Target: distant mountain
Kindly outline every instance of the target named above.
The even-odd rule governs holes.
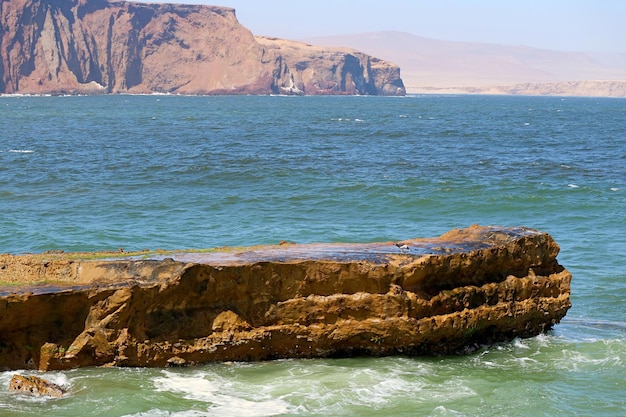
[[[578,52],[564,52],[519,46],[479,43],[445,41],[421,37],[403,32],[386,31],[348,35],[309,38],[304,41],[322,46],[344,46],[354,48],[400,65],[402,77],[408,93],[433,92],[463,92],[501,94],[551,94],[574,95],[602,95],[623,96],[626,84],[626,54],[597,54]]]

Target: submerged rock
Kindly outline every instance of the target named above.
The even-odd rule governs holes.
[[[18,281],[23,284],[0,291],[0,368],[49,370],[98,365],[144,366],[167,366],[215,361],[236,361],[364,355],[431,355],[469,352],[482,345],[541,334],[560,321],[570,307],[570,273],[556,261],[559,248],[549,234],[530,229],[473,226],[466,229],[454,230],[438,238],[364,244],[291,244],[203,253],[148,254],[149,259],[123,258],[104,260],[74,260],[69,254],[51,255],[0,256],[0,281]],[[43,277],[56,281],[54,285],[31,285]]]
[[[24,376],[17,374],[12,377],[10,381],[9,388],[10,391],[21,392],[27,393],[39,396],[62,397],[66,392],[64,389],[57,385],[39,377],[35,376]]]

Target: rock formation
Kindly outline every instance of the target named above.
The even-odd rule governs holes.
[[[17,374],[10,379],[9,388],[10,391],[26,393],[41,396],[46,396],[58,398],[62,397],[66,392],[64,389],[57,385],[36,376],[24,376]]]
[[[525,228],[472,227],[447,233],[439,238],[404,241],[408,248],[399,248],[394,242],[363,244],[292,244],[201,253],[146,254],[129,258],[89,259],[74,254],[0,255],[0,292],[0,369],[31,369],[48,370],[97,365],[139,366],[178,366],[212,361],[406,354],[442,354],[470,352],[480,345],[536,335],[549,329],[563,317],[570,306],[570,273],[555,260],[560,248],[548,234]]]
[[[0,29],[0,93],[42,94],[153,93],[198,94],[335,94],[403,95],[405,91],[397,66],[351,50],[326,48],[315,54],[293,51],[286,55],[269,40],[257,41],[250,31],[238,23],[234,9],[214,6],[171,4],[155,4],[101,0],[10,0],[1,2]]]
[[[376,95],[380,94],[393,96],[405,94],[404,86],[400,77],[399,68],[381,60],[348,48],[323,48],[303,43],[274,38],[257,36],[257,40],[268,51],[280,56],[281,68],[280,72],[285,74],[279,87],[280,93],[321,95],[328,94],[347,94],[354,95],[361,94]]]

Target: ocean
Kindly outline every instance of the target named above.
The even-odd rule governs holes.
[[[299,97],[253,96],[194,97],[160,96],[0,97],[0,253],[37,253],[49,250],[79,251],[207,248],[297,242],[375,242],[435,236],[473,224],[530,227],[549,232],[560,245],[559,262],[572,273],[572,307],[563,321],[547,334],[488,347],[466,356],[286,360],[258,363],[215,363],[180,369],[93,368],[47,373],[44,377],[70,390],[62,399],[36,398],[7,392],[9,380],[15,372],[0,372],[0,416],[625,416],[626,412],[626,99],[550,97],[422,95],[402,97]]]

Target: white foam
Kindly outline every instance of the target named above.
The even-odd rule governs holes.
[[[548,347],[554,339],[554,336],[547,334],[540,334],[531,339],[534,340],[541,347]]]
[[[48,381],[55,384],[60,386],[65,389],[68,389],[70,385],[70,381],[66,374],[61,372],[55,373],[49,372],[45,374],[44,378]]]
[[[422,384],[418,383],[401,378],[386,378],[380,379],[380,373],[372,371],[372,375],[367,378],[373,382],[364,388],[361,383],[359,387],[354,386],[350,388],[351,395],[355,395],[362,404],[385,404],[392,398],[402,393],[407,394],[422,392]],[[355,376],[355,380],[363,377]]]
[[[174,416],[179,417],[201,417],[213,415],[207,412],[197,411],[192,410],[172,413],[164,410],[156,409],[151,409],[151,410],[134,414],[128,414],[121,417],[170,417]]]
[[[611,187],[610,190],[613,191],[619,191],[619,188],[615,187]]]
[[[579,188],[579,186],[575,184],[570,184],[572,183],[568,184],[568,187],[573,188]]]
[[[174,414],[179,416],[196,415],[227,416],[234,416],[232,415],[251,417],[271,416],[287,413],[290,409],[290,405],[281,399],[269,399],[259,398],[249,399],[243,398],[244,393],[236,392],[231,383],[216,376],[199,373],[190,375],[164,371],[165,376],[154,379],[156,391],[178,393],[187,399],[208,403],[208,414]]]
[[[11,149],[7,151],[10,153],[32,153],[35,151],[28,149]]]
[[[524,368],[526,368],[531,367],[531,366],[540,364],[541,363],[537,360],[529,357],[517,357],[519,358],[514,358],[514,362],[515,362],[520,366]]]
[[[348,394],[352,399],[356,392],[358,401],[354,402],[361,405],[374,404],[383,404],[387,403],[397,396],[404,396],[411,397],[419,393],[433,399],[456,399],[474,396],[476,392],[467,385],[464,378],[453,377],[447,380],[444,384],[434,383],[429,378],[432,373],[438,372],[426,366],[422,369],[413,369],[406,371],[395,366],[385,372],[378,370],[365,370],[352,374],[352,378],[358,381],[358,385],[350,384]],[[416,378],[416,374],[421,374],[421,378]]]
[[[576,370],[588,368],[618,367],[624,364],[620,356],[621,355],[611,355],[599,358],[590,357],[590,355],[579,352],[567,351],[563,351],[564,357],[557,361],[556,362],[559,368],[570,370]]]
[[[522,339],[518,338],[515,338],[513,342],[513,346],[516,348],[526,349],[530,349],[530,348]]]
[[[464,416],[466,415],[462,413],[454,410],[448,409],[446,407],[442,406],[437,406],[433,411],[432,416]]]

